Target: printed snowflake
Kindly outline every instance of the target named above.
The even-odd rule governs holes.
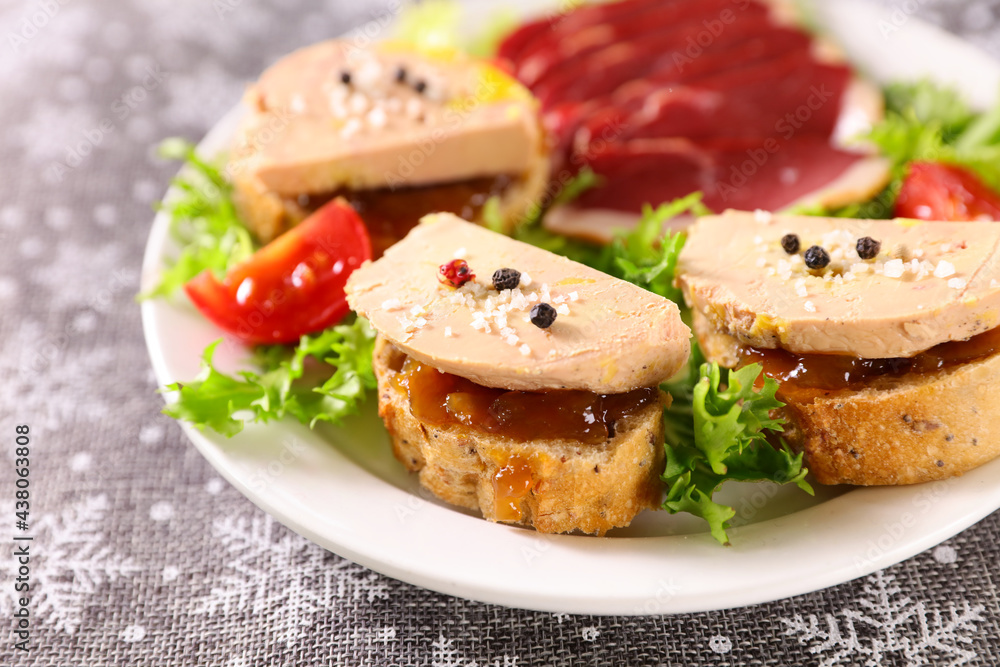
[[[977,624],[983,620],[983,605],[972,606],[965,600],[959,605],[950,605],[946,612],[931,608],[922,601],[914,601],[901,593],[901,588],[893,583],[894,576],[879,572],[868,578],[863,590],[866,596],[857,600],[858,609],[844,609],[837,615],[827,613],[822,620],[813,615],[804,618],[800,615],[783,619],[786,635],[796,636],[800,644],[810,644],[810,652],[821,657],[819,667],[853,664],[875,667],[882,665],[886,656],[893,656],[904,667],[918,667],[931,664],[943,667],[958,667],[977,657],[968,647],[977,633]]]
[[[95,422],[106,416],[110,410],[106,399],[87,389],[94,378],[107,374],[118,356],[111,347],[100,347],[69,351],[70,343],[77,333],[67,328],[64,333],[46,330],[36,322],[24,321],[6,340],[0,341],[0,377],[5,378],[0,384],[0,415],[15,418],[14,407],[21,414],[32,415],[32,428],[41,431],[55,432],[68,424],[81,421]]]
[[[445,638],[442,633],[437,642],[432,643],[431,667],[516,667],[518,658],[505,655],[490,662],[479,663],[467,660],[453,644],[453,640]]]
[[[285,531],[267,515],[255,515],[251,517],[229,517],[215,521],[212,531],[229,557],[220,585],[213,587],[208,595],[196,600],[195,613],[233,615],[249,614],[270,619],[280,641],[289,646],[306,637],[320,611],[336,612],[340,601],[346,599],[364,599],[370,602],[388,597],[389,585],[384,578],[346,560],[332,560],[328,553],[301,537]]]
[[[31,598],[35,618],[51,630],[73,634],[80,628],[84,612],[103,585],[141,571],[130,559],[117,555],[106,543],[104,524],[109,505],[106,495],[98,495],[77,502],[62,511],[59,515],[47,514],[36,520],[32,529],[33,541],[18,543],[29,545]],[[5,585],[0,600],[0,610],[4,617],[10,618],[17,598],[13,585]],[[0,561],[5,580],[12,581],[17,574],[18,563],[11,557]]]

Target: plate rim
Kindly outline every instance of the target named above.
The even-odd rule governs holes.
[[[298,534],[327,549],[382,574],[441,593],[494,604],[545,612],[602,615],[637,615],[702,612],[764,603],[820,590],[862,577],[911,557],[959,533],[1000,507],[1000,488],[989,489],[989,473],[1000,473],[999,459],[961,477],[920,487],[986,489],[977,499],[976,508],[948,521],[941,521],[936,514],[918,517],[915,526],[927,526],[919,535],[903,536],[878,556],[863,563],[843,561],[840,567],[814,566],[806,583],[801,578],[724,590],[684,589],[687,572],[676,573],[680,593],[670,589],[664,595],[664,579],[651,579],[649,588],[633,587],[617,596],[610,592],[616,578],[598,578],[595,593],[581,587],[554,592],[545,588],[513,587],[493,576],[470,577],[470,571],[446,571],[400,557],[399,544],[378,542],[349,520],[334,528],[329,521],[299,519],[301,508],[290,496],[256,491],[229,457],[233,441],[216,434],[202,432],[181,421],[182,430],[215,470],[254,504]],[[720,565],[739,565],[748,551],[757,556],[775,553],[774,531],[788,530],[788,523],[807,525],[828,519],[829,512],[852,507],[881,489],[854,489],[834,499],[785,516],[731,529],[735,547],[727,549],[716,544],[707,534],[611,538],[607,549],[597,545],[609,541],[579,536],[546,536],[488,522],[432,505],[432,520],[425,511],[406,535],[411,538],[428,523],[456,531],[467,537],[508,540],[561,557],[581,556],[596,565],[613,567],[623,548],[645,564],[653,549],[658,566],[675,576],[670,566],[680,564],[671,546],[693,553],[693,563],[706,556]],[[178,380],[167,358],[167,344],[159,327],[178,305],[174,300],[155,299],[141,303],[143,332],[157,382],[160,387]],[[167,213],[160,211],[155,217],[144,252],[142,271],[144,288],[159,270],[160,260],[169,242]],[[239,104],[214,125],[198,145],[200,151],[213,152],[224,145],[243,112]],[[912,27],[922,40],[929,34],[958,53],[970,49],[993,65],[995,78],[1000,81],[1000,65],[950,34],[912,17]],[[375,481],[391,496],[408,493],[367,472],[351,480],[346,467],[329,476],[344,484]],[[822,11],[867,13],[870,18],[885,14],[876,7],[854,0],[844,0]],[[296,433],[305,428],[296,423],[277,423],[246,429],[257,437],[265,430]],[[883,495],[908,496],[903,491],[917,487],[889,487]],[[478,7],[481,13],[502,4],[496,0]],[[353,468],[355,464],[338,450],[336,456]]]

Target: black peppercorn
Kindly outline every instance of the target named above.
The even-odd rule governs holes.
[[[546,303],[539,303],[533,307],[530,313],[530,319],[531,323],[540,328],[544,329],[550,327],[556,319],[557,313],[555,308]]]
[[[405,67],[401,66],[397,68],[395,75],[395,81],[399,83],[405,83],[407,76],[407,71]]]
[[[877,241],[870,237],[865,237],[858,239],[856,246],[857,252],[861,259],[868,260],[874,259],[879,254],[881,247],[881,242]]]
[[[830,257],[826,250],[816,244],[807,249],[804,255],[804,259],[806,266],[810,269],[821,269],[826,267],[830,262]]]
[[[495,271],[492,277],[493,286],[499,291],[504,290],[513,290],[519,286],[521,274],[517,270],[510,268],[502,268]]]
[[[352,78],[351,73],[347,71],[341,71],[340,78],[341,82],[345,85],[350,85]]]
[[[790,255],[796,254],[799,250],[800,246],[800,242],[798,236],[790,233],[783,236],[781,240],[781,246],[786,253]]]
[[[427,83],[422,80],[415,82],[414,86],[414,90],[419,94],[423,94],[427,88]]]

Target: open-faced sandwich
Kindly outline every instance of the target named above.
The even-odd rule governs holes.
[[[513,225],[540,197],[549,175],[537,107],[532,95],[511,77],[489,64],[452,51],[427,52],[399,44],[380,44],[362,50],[349,40],[331,40],[289,54],[267,70],[245,95],[247,113],[235,142],[227,171],[235,187],[235,200],[242,217],[261,240],[270,241],[333,197],[344,197],[366,221],[376,256],[404,235],[425,213],[449,211],[469,220],[480,220],[484,205],[493,196],[499,201],[499,219]]]
[[[780,382],[777,397],[787,404],[778,412],[789,421],[783,437],[803,452],[810,472],[823,484],[898,485],[947,478],[967,471],[1000,455],[1000,386],[996,381],[1000,366],[1000,226],[990,222],[925,222],[911,219],[859,220],[729,212],[699,219],[679,260],[679,280],[692,311],[695,333],[708,359],[730,368],[760,361],[766,374]]]
[[[390,434],[396,456],[410,470],[419,471],[421,483],[444,501],[481,511],[488,520],[526,523],[543,532],[579,531],[598,534],[629,523],[639,510],[661,504],[663,457],[663,410],[669,398],[659,388],[688,358],[690,333],[673,302],[583,265],[444,214],[429,216],[380,259],[353,272],[346,289],[351,307],[368,318],[380,336],[374,349],[380,413]]]

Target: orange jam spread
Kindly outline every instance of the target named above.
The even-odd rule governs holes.
[[[439,426],[460,424],[479,431],[508,437],[519,440],[554,439],[568,439],[587,444],[600,444],[614,436],[616,422],[635,413],[659,400],[658,389],[644,388],[621,394],[604,395],[583,391],[567,390],[540,392],[511,391],[481,386],[466,379],[439,371],[411,358],[406,358],[391,381],[394,386],[408,395],[412,413],[423,422]]]
[[[414,187],[385,188],[369,190],[339,190],[334,192],[302,196],[298,198],[298,205],[310,212],[336,197],[343,196],[360,215],[369,231],[375,259],[380,257],[387,248],[402,239],[418,222],[426,214],[436,212],[450,212],[470,221],[477,218],[487,200],[495,196],[502,196],[515,180],[512,176],[500,175],[493,177],[482,177],[458,182]]]
[[[872,380],[882,377],[901,377],[908,374],[925,374],[988,357],[1000,350],[1000,328],[995,328],[966,340],[943,343],[911,358],[865,359],[842,355],[796,354],[783,350],[746,347],[740,349],[740,366],[757,362],[762,364],[765,374],[779,381],[783,385],[778,393],[794,391],[834,391],[846,389],[859,389]]]
[[[512,456],[494,475],[492,481],[496,519],[500,521],[516,521],[522,518],[522,512],[518,503],[533,489],[532,468],[528,461],[519,456]]]

